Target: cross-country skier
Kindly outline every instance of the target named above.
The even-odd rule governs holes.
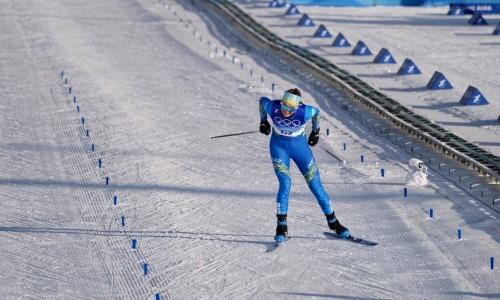
[[[340,224],[332,208],[329,197],[322,185],[318,168],[310,146],[315,146],[319,142],[320,120],[320,114],[319,109],[302,103],[300,89],[294,88],[285,92],[281,100],[271,100],[265,97],[259,98],[259,108],[261,120],[260,125],[260,132],[266,135],[271,134],[271,126],[267,119],[268,114],[273,122],[272,135],[270,141],[270,152],[273,166],[279,181],[279,190],[277,196],[277,226],[275,240],[279,242],[285,240],[287,233],[287,220],[289,196],[291,187],[290,164],[290,158],[294,161],[303,175],[310,189],[316,198],[326,217],[329,228],[334,231],[342,238],[348,238],[350,234],[348,229]],[[310,119],[312,124],[312,130],[308,140],[305,131],[305,125]]]

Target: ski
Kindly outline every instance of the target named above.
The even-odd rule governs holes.
[[[282,247],[290,238],[291,237],[287,237],[285,240],[281,241],[275,241],[271,247],[266,250],[266,253],[273,252],[278,249]]]
[[[324,234],[328,237],[329,237],[350,241],[361,244],[369,246],[374,246],[378,245],[378,243],[352,236],[353,235],[349,235],[349,237],[345,238],[340,238],[336,233],[330,232],[324,232]]]

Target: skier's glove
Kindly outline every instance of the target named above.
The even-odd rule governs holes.
[[[319,139],[319,133],[320,129],[319,128],[315,131],[313,130],[310,135],[308,141],[308,143],[310,146],[314,146],[318,143]]]
[[[271,127],[269,122],[266,120],[264,120],[260,122],[260,127],[259,129],[262,134],[269,135],[271,131]]]

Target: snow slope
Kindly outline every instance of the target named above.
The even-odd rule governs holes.
[[[0,96],[0,167],[0,256],[0,299],[156,299],[216,299],[335,298],[448,299],[498,298],[500,294],[498,268],[490,270],[490,257],[500,257],[498,214],[473,198],[439,174],[431,174],[431,186],[410,190],[408,199],[402,196],[409,154],[373,132],[292,73],[280,74],[280,62],[254,47],[240,42],[203,1],[52,1],[48,2],[0,0]],[[306,101],[322,109],[322,127],[331,129],[330,137],[323,135],[315,152],[323,181],[341,221],[355,234],[381,243],[374,248],[325,238],[326,223],[318,206],[296,168],[292,169],[294,183],[289,220],[292,239],[279,253],[264,253],[272,242],[275,226],[275,194],[278,186],[268,155],[268,138],[258,133],[218,139],[209,136],[253,130],[258,127],[257,98],[271,93],[271,81],[282,87],[297,86],[303,90]],[[343,166],[323,148],[347,160]],[[464,240],[457,241],[457,228],[463,230]],[[137,250],[132,250],[132,239],[138,240]],[[436,212],[433,219],[428,218],[430,207]],[[365,164],[359,163],[359,155],[366,156]],[[144,275],[144,263],[148,264],[148,275]],[[380,177],[380,169],[385,168],[386,176]]]

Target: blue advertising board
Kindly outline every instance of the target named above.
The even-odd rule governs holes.
[[[500,14],[500,3],[496,2],[498,3],[475,3],[477,4],[469,3],[470,4],[464,3],[450,3],[450,12],[453,8],[455,10],[459,8],[463,11],[464,14],[469,14],[471,15],[477,12],[481,13],[482,14]]]

